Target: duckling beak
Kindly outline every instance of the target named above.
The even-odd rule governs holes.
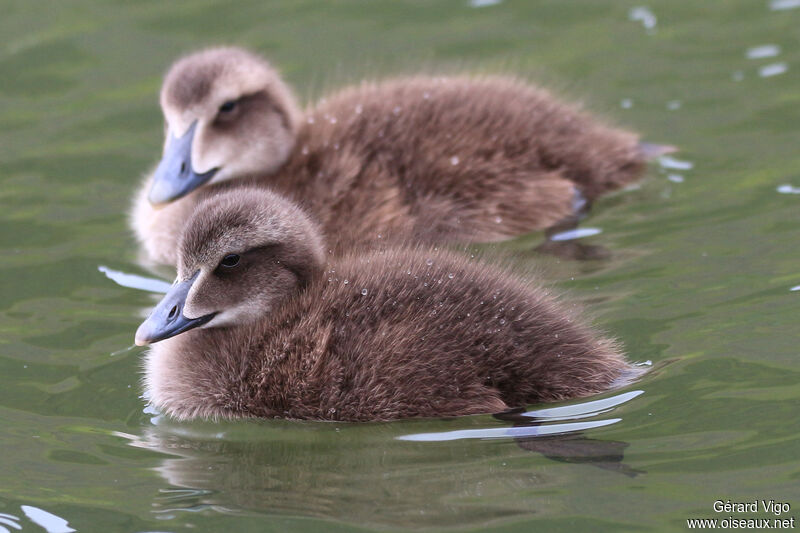
[[[158,303],[149,316],[138,328],[135,335],[135,344],[141,346],[149,344],[172,337],[186,331],[205,324],[214,317],[213,313],[202,317],[190,319],[182,315],[185,301],[193,283],[198,278],[199,270],[192,278],[173,285],[163,299]]]
[[[157,205],[171,202],[189,193],[211,179],[218,169],[214,168],[202,174],[198,174],[193,170],[191,160],[192,145],[197,123],[196,120],[181,137],[177,138],[170,132],[165,152],[153,176],[153,182],[148,198],[151,204]]]

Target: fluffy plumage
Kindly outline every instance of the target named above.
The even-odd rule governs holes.
[[[302,205],[322,228],[331,246],[341,249],[353,243],[369,243],[389,235],[428,243],[446,240],[464,242],[497,241],[550,226],[574,214],[578,205],[638,179],[647,159],[635,134],[605,125],[542,89],[509,77],[407,77],[343,89],[301,114],[284,83],[265,60],[240,49],[223,48],[203,51],[179,60],[166,76],[161,101],[169,131],[181,134],[197,120],[197,130],[191,157],[197,173],[217,169],[214,178],[201,189],[158,209],[147,203],[148,180],[134,202],[132,225],[147,254],[157,261],[174,264],[179,230],[195,205],[215,190],[252,184],[273,188]],[[225,102],[237,102],[233,111],[222,112]]]
[[[146,359],[146,390],[151,402],[173,417],[276,417],[329,420],[386,420],[407,417],[449,416],[496,412],[529,403],[583,396],[602,391],[630,369],[615,342],[590,327],[544,289],[485,263],[443,250],[411,247],[355,252],[324,261],[313,224],[285,199],[259,189],[236,189],[205,200],[190,219],[180,245],[179,280],[196,279],[183,307],[187,318],[215,314],[206,325],[154,344]],[[236,268],[224,268],[219,261],[231,252],[242,255]]]

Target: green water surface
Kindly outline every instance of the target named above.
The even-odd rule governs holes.
[[[386,2],[366,1],[130,2],[0,1],[0,480],[0,532],[72,529],[82,532],[207,531],[255,532],[438,529],[516,531],[685,531],[687,517],[727,518],[711,509],[715,499],[787,501],[800,518],[800,361],[798,357],[799,286],[800,194],[783,185],[800,186],[800,3],[789,0],[509,1],[476,7],[467,0]],[[543,238],[539,232],[505,245],[590,309],[598,324],[623,341],[632,360],[653,362],[648,377],[620,392],[643,390],[645,394],[587,421],[621,419],[568,440],[461,439],[435,442],[398,440],[408,434],[511,427],[489,416],[373,424],[277,422],[176,424],[146,411],[139,384],[141,348],[131,348],[133,332],[155,296],[111,283],[97,266],[144,274],[125,220],[131,196],[141,176],[159,157],[163,129],[156,98],[162,73],[176,55],[219,42],[243,45],[268,55],[305,100],[363,77],[425,70],[513,72],[538,81],[617,123],[639,130],[646,139],[679,145],[677,169],[654,165],[640,187],[601,200],[583,226],[603,230],[583,242],[609,250],[609,258],[591,261],[560,260],[530,252]]]

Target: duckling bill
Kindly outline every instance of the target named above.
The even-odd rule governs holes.
[[[197,122],[194,122],[184,134],[177,138],[171,131],[166,142],[164,154],[153,175],[153,182],[147,199],[153,204],[167,203],[182,197],[209,181],[214,175],[218,169],[214,168],[202,173],[196,172],[192,164],[191,151]]]
[[[147,320],[140,325],[135,336],[135,343],[140,346],[156,342],[179,334],[190,329],[201,326],[213,319],[214,313],[192,319],[186,318],[183,312],[186,299],[193,283],[199,275],[199,270],[195,275],[186,280],[173,285],[162,300],[153,310]]]
[[[391,246],[383,250],[357,251],[330,259],[317,226],[300,207],[262,188],[230,190],[204,200],[188,222],[179,244],[178,281],[136,333],[136,344],[154,343],[145,357],[145,388],[154,406],[177,419],[253,417],[357,421],[493,413],[529,403],[579,397],[603,391],[630,369],[616,343],[587,325],[571,310],[548,295],[547,291],[495,267],[447,251],[419,246]]]

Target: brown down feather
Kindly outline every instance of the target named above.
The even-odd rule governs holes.
[[[324,257],[314,225],[285,199],[263,190],[244,188],[206,198],[189,221],[180,246],[179,279],[188,279],[201,270],[190,296],[196,315],[235,306],[258,307],[260,312],[238,315],[238,323],[194,329],[153,345],[145,358],[145,394],[157,408],[178,419],[257,417],[358,421],[490,413],[528,404],[585,396],[605,390],[630,369],[616,343],[583,322],[574,310],[535,283],[469,257],[428,246],[389,247]],[[231,252],[244,254],[240,273],[221,275],[216,268],[220,258]],[[253,264],[245,264],[247,249],[261,254]]]
[[[590,202],[604,193],[623,187],[640,177],[646,164],[636,134],[606,126],[574,106],[561,102],[544,90],[508,76],[410,77],[363,83],[337,92],[301,114],[280,78],[262,58],[233,47],[202,51],[180,60],[167,74],[161,104],[168,118],[208,114],[208,125],[200,136],[203,146],[227,150],[231,169],[221,164],[223,181],[212,183],[168,205],[155,208],[147,202],[148,179],[136,197],[131,224],[150,259],[175,265],[177,238],[193,207],[210,194],[234,187],[254,185],[272,188],[304,207],[319,225],[330,247],[339,252],[352,245],[373,243],[387,237],[424,243],[497,241],[551,226],[574,214],[577,192]],[[251,93],[237,116],[225,122],[213,117],[221,100],[239,92]],[[267,151],[289,155],[283,163],[265,155]],[[233,168],[251,169],[239,175]],[[276,118],[261,121],[255,115]]]

